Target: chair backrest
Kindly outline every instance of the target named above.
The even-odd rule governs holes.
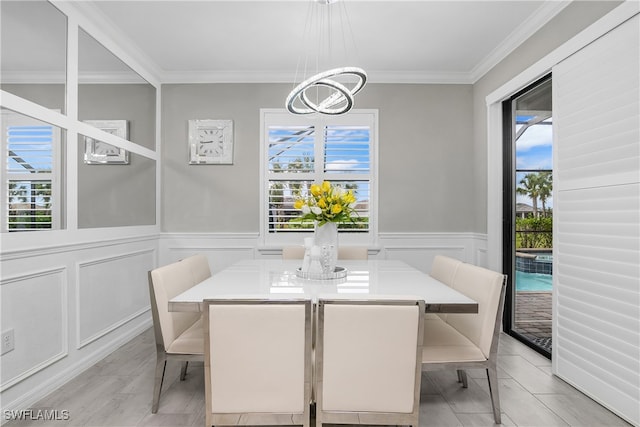
[[[424,302],[411,300],[376,300],[360,301],[320,299],[318,305],[318,338],[316,346],[316,389],[317,411],[394,413],[418,415],[419,404]]]
[[[505,275],[487,269],[466,263],[462,263],[458,268],[455,275],[452,287],[462,293],[478,302],[478,314],[448,314],[446,321],[480,348],[484,355],[489,358],[496,325],[496,320],[501,302],[505,280]]]
[[[191,273],[193,285],[197,284],[210,277],[211,277],[211,273],[208,260],[206,256],[202,254],[196,254],[179,261],[188,264]]]
[[[368,247],[346,246],[338,246],[338,259],[343,260],[368,260]]]
[[[431,269],[429,275],[441,282],[447,284],[448,286],[452,286],[454,277],[456,272],[458,268],[462,263],[462,261],[452,258],[441,255],[436,255],[434,258]]]
[[[282,259],[302,259],[304,258],[305,248],[302,246],[285,246],[282,250]]]
[[[204,311],[205,349],[205,386],[207,422],[216,414],[284,413],[301,414],[308,419],[311,393],[311,300],[255,300],[205,300]]]
[[[199,313],[174,312],[169,312],[168,307],[169,300],[193,286],[193,281],[189,264],[182,262],[177,262],[155,269],[149,272],[149,285],[153,320],[156,338],[156,343],[163,346],[166,352],[173,341],[189,327],[200,318]]]

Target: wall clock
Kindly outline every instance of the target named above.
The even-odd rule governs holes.
[[[128,151],[102,141],[89,137],[85,137],[85,149],[84,162],[87,164],[129,164],[129,155]],[[86,120],[85,122],[108,133],[112,134],[124,139],[128,139],[128,124],[126,120]]]
[[[189,164],[233,164],[233,124],[232,120],[189,120]]]

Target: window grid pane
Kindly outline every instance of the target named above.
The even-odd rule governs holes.
[[[313,231],[313,221],[300,221],[301,211],[293,207],[296,198],[303,194],[307,194],[313,181],[279,180],[269,182],[268,212],[269,216],[269,232],[296,232]],[[331,181],[332,185],[341,187],[345,189],[352,190],[357,200],[354,206],[356,213],[352,222],[342,222],[338,224],[339,230],[355,232],[367,232],[369,228],[369,216],[370,186],[368,181]]]
[[[269,126],[269,133],[268,162],[268,169],[270,173],[280,173],[284,172],[301,173],[310,173],[314,172],[315,165],[314,150],[314,126]]]
[[[370,141],[369,128],[364,126],[328,126],[325,128],[324,161],[325,161],[324,168],[325,173],[353,173],[366,174],[370,173]]]
[[[10,231],[21,231],[39,229],[48,229],[52,228],[52,214],[51,210],[52,202],[52,184],[51,180],[42,180],[22,181],[10,180],[8,183],[8,193],[9,197],[7,221],[8,221],[7,228]]]
[[[44,126],[9,126],[7,132],[8,136],[7,155],[7,173],[12,174],[35,173],[51,173],[53,162],[53,149],[52,144],[53,134],[53,130],[52,126],[46,125]]]

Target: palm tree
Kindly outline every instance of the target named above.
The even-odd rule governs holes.
[[[547,214],[546,203],[547,199],[551,196],[553,187],[553,183],[552,176],[551,172],[547,171],[538,173],[538,181],[539,193],[538,198],[539,196],[541,202],[543,215],[546,216]]]
[[[522,195],[528,196],[532,200],[532,204],[533,212],[534,217],[538,217],[538,199],[540,196],[539,177],[539,173],[529,173],[523,177],[523,179],[519,183],[519,185],[516,189],[516,193]]]

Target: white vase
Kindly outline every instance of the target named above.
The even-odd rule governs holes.
[[[337,224],[333,222],[328,222],[320,226],[316,221],[315,226],[315,234],[314,236],[315,240],[314,244],[320,247],[322,255],[321,257],[321,261],[324,273],[330,273],[334,272],[337,264],[338,244],[338,235]]]

